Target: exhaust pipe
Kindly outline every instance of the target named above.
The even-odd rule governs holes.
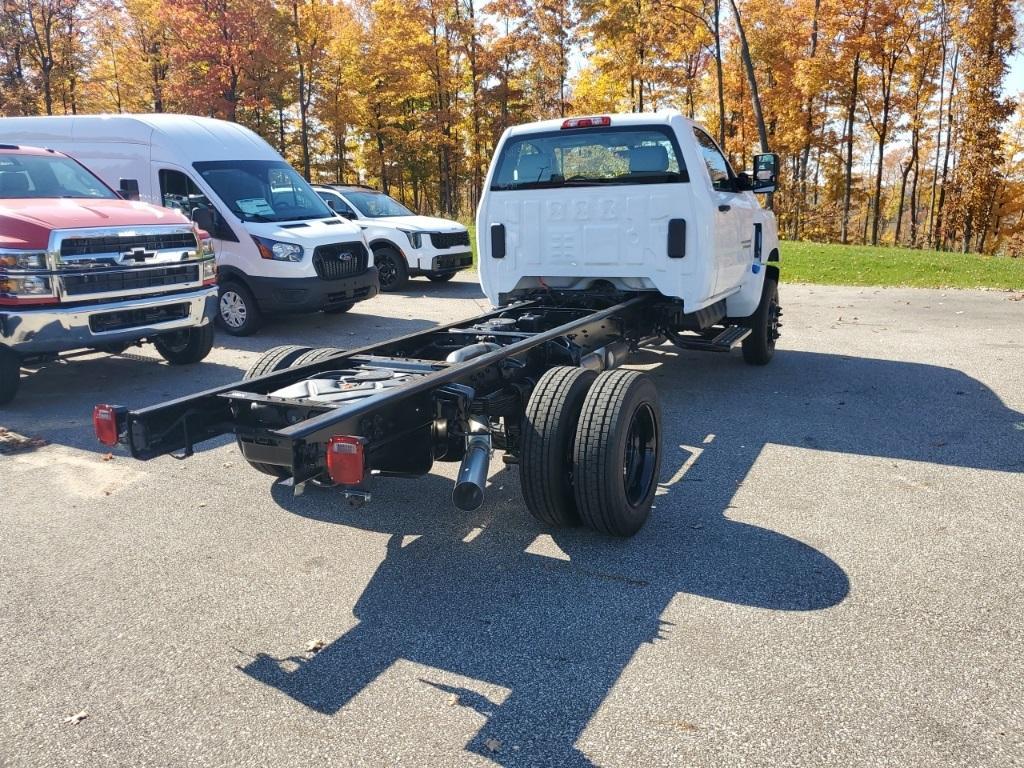
[[[470,425],[474,430],[467,438],[466,450],[452,495],[452,501],[457,508],[464,511],[473,511],[482,506],[491,452],[491,436],[485,425],[471,420]]]

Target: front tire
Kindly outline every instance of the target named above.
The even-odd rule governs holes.
[[[550,369],[541,376],[529,399],[522,422],[520,479],[523,496],[530,513],[543,524],[558,527],[577,525],[579,520],[573,488],[572,465],[573,441],[577,423],[587,393],[597,375],[593,370],[561,366]]]
[[[200,327],[195,327],[156,337],[153,341],[155,347],[159,354],[171,365],[185,365],[197,363],[206,358],[211,350],[214,342],[214,330],[212,322]]]
[[[599,532],[624,537],[634,535],[647,520],[657,487],[660,468],[661,414],[657,391],[650,379],[639,372],[619,369],[600,374],[587,395],[579,419],[574,442],[574,485],[576,505],[584,524]]]
[[[218,321],[224,330],[231,335],[242,337],[250,335],[259,329],[263,322],[262,314],[252,292],[241,282],[234,280],[229,280],[220,285],[218,308]]]
[[[404,258],[397,250],[389,247],[381,247],[374,252],[374,263],[378,270],[378,275],[381,292],[393,292],[404,289],[408,282],[408,267]]]
[[[781,309],[779,302],[778,282],[776,278],[766,276],[759,305],[749,320],[751,332],[742,343],[742,352],[745,363],[752,365],[765,365],[770,362],[774,354],[779,333]]]
[[[0,405],[6,404],[14,399],[18,390],[20,382],[20,373],[21,365],[19,356],[11,350],[0,346]]]
[[[449,272],[447,273],[428,273],[427,276],[431,282],[440,283],[446,283],[452,280],[456,273],[454,272]]]

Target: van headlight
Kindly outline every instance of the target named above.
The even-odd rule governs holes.
[[[422,244],[422,232],[402,229],[399,230],[406,234],[412,248],[417,249],[421,248]]]
[[[46,256],[45,252],[35,251],[23,251],[0,249],[0,266],[17,269],[46,269]]]
[[[252,238],[257,246],[261,257],[265,259],[294,262],[298,262],[302,260],[303,252],[302,246],[295,244],[271,240],[253,235]]]

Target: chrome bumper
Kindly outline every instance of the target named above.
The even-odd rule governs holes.
[[[58,306],[44,306],[33,308],[0,310],[0,344],[22,354],[40,354],[101,347],[149,338],[160,334],[204,325],[213,321],[217,307],[218,293],[215,285],[198,289],[160,296],[65,308]],[[94,330],[91,321],[98,316],[113,313],[145,312],[179,304],[187,304],[182,317],[153,323],[141,318],[136,325],[128,317],[129,326],[112,330]]]

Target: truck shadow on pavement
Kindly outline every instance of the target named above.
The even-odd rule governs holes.
[[[784,534],[728,518],[737,493],[766,443],[886,458],[879,472],[894,461],[908,460],[1013,472],[1024,471],[1022,416],[1006,408],[993,392],[959,371],[933,366],[782,350],[768,369],[745,369],[739,360],[677,353],[660,347],[633,359],[659,380],[665,419],[663,485],[648,525],[632,540],[613,540],[582,529],[548,531],[565,558],[529,551],[542,530],[523,509],[516,470],[504,470],[492,477],[487,501],[475,514],[453,510],[439,519],[421,512],[426,494],[450,494],[451,481],[434,475],[409,484],[394,480],[376,484],[374,504],[362,509],[347,508],[331,491],[317,490],[293,498],[290,488],[276,484],[272,494],[281,507],[308,518],[389,534],[384,559],[352,610],[360,622],[313,657],[276,658],[260,653],[242,671],[325,715],[336,713],[399,659],[498,685],[511,691],[501,702],[423,673],[420,681],[456,703],[481,713],[487,720],[465,748],[504,765],[592,765],[575,744],[637,651],[676,630],[661,618],[671,600],[686,594],[771,611],[815,611],[838,605],[851,589],[844,569],[823,552]],[[828,494],[828,477],[821,478],[821,493]]]

